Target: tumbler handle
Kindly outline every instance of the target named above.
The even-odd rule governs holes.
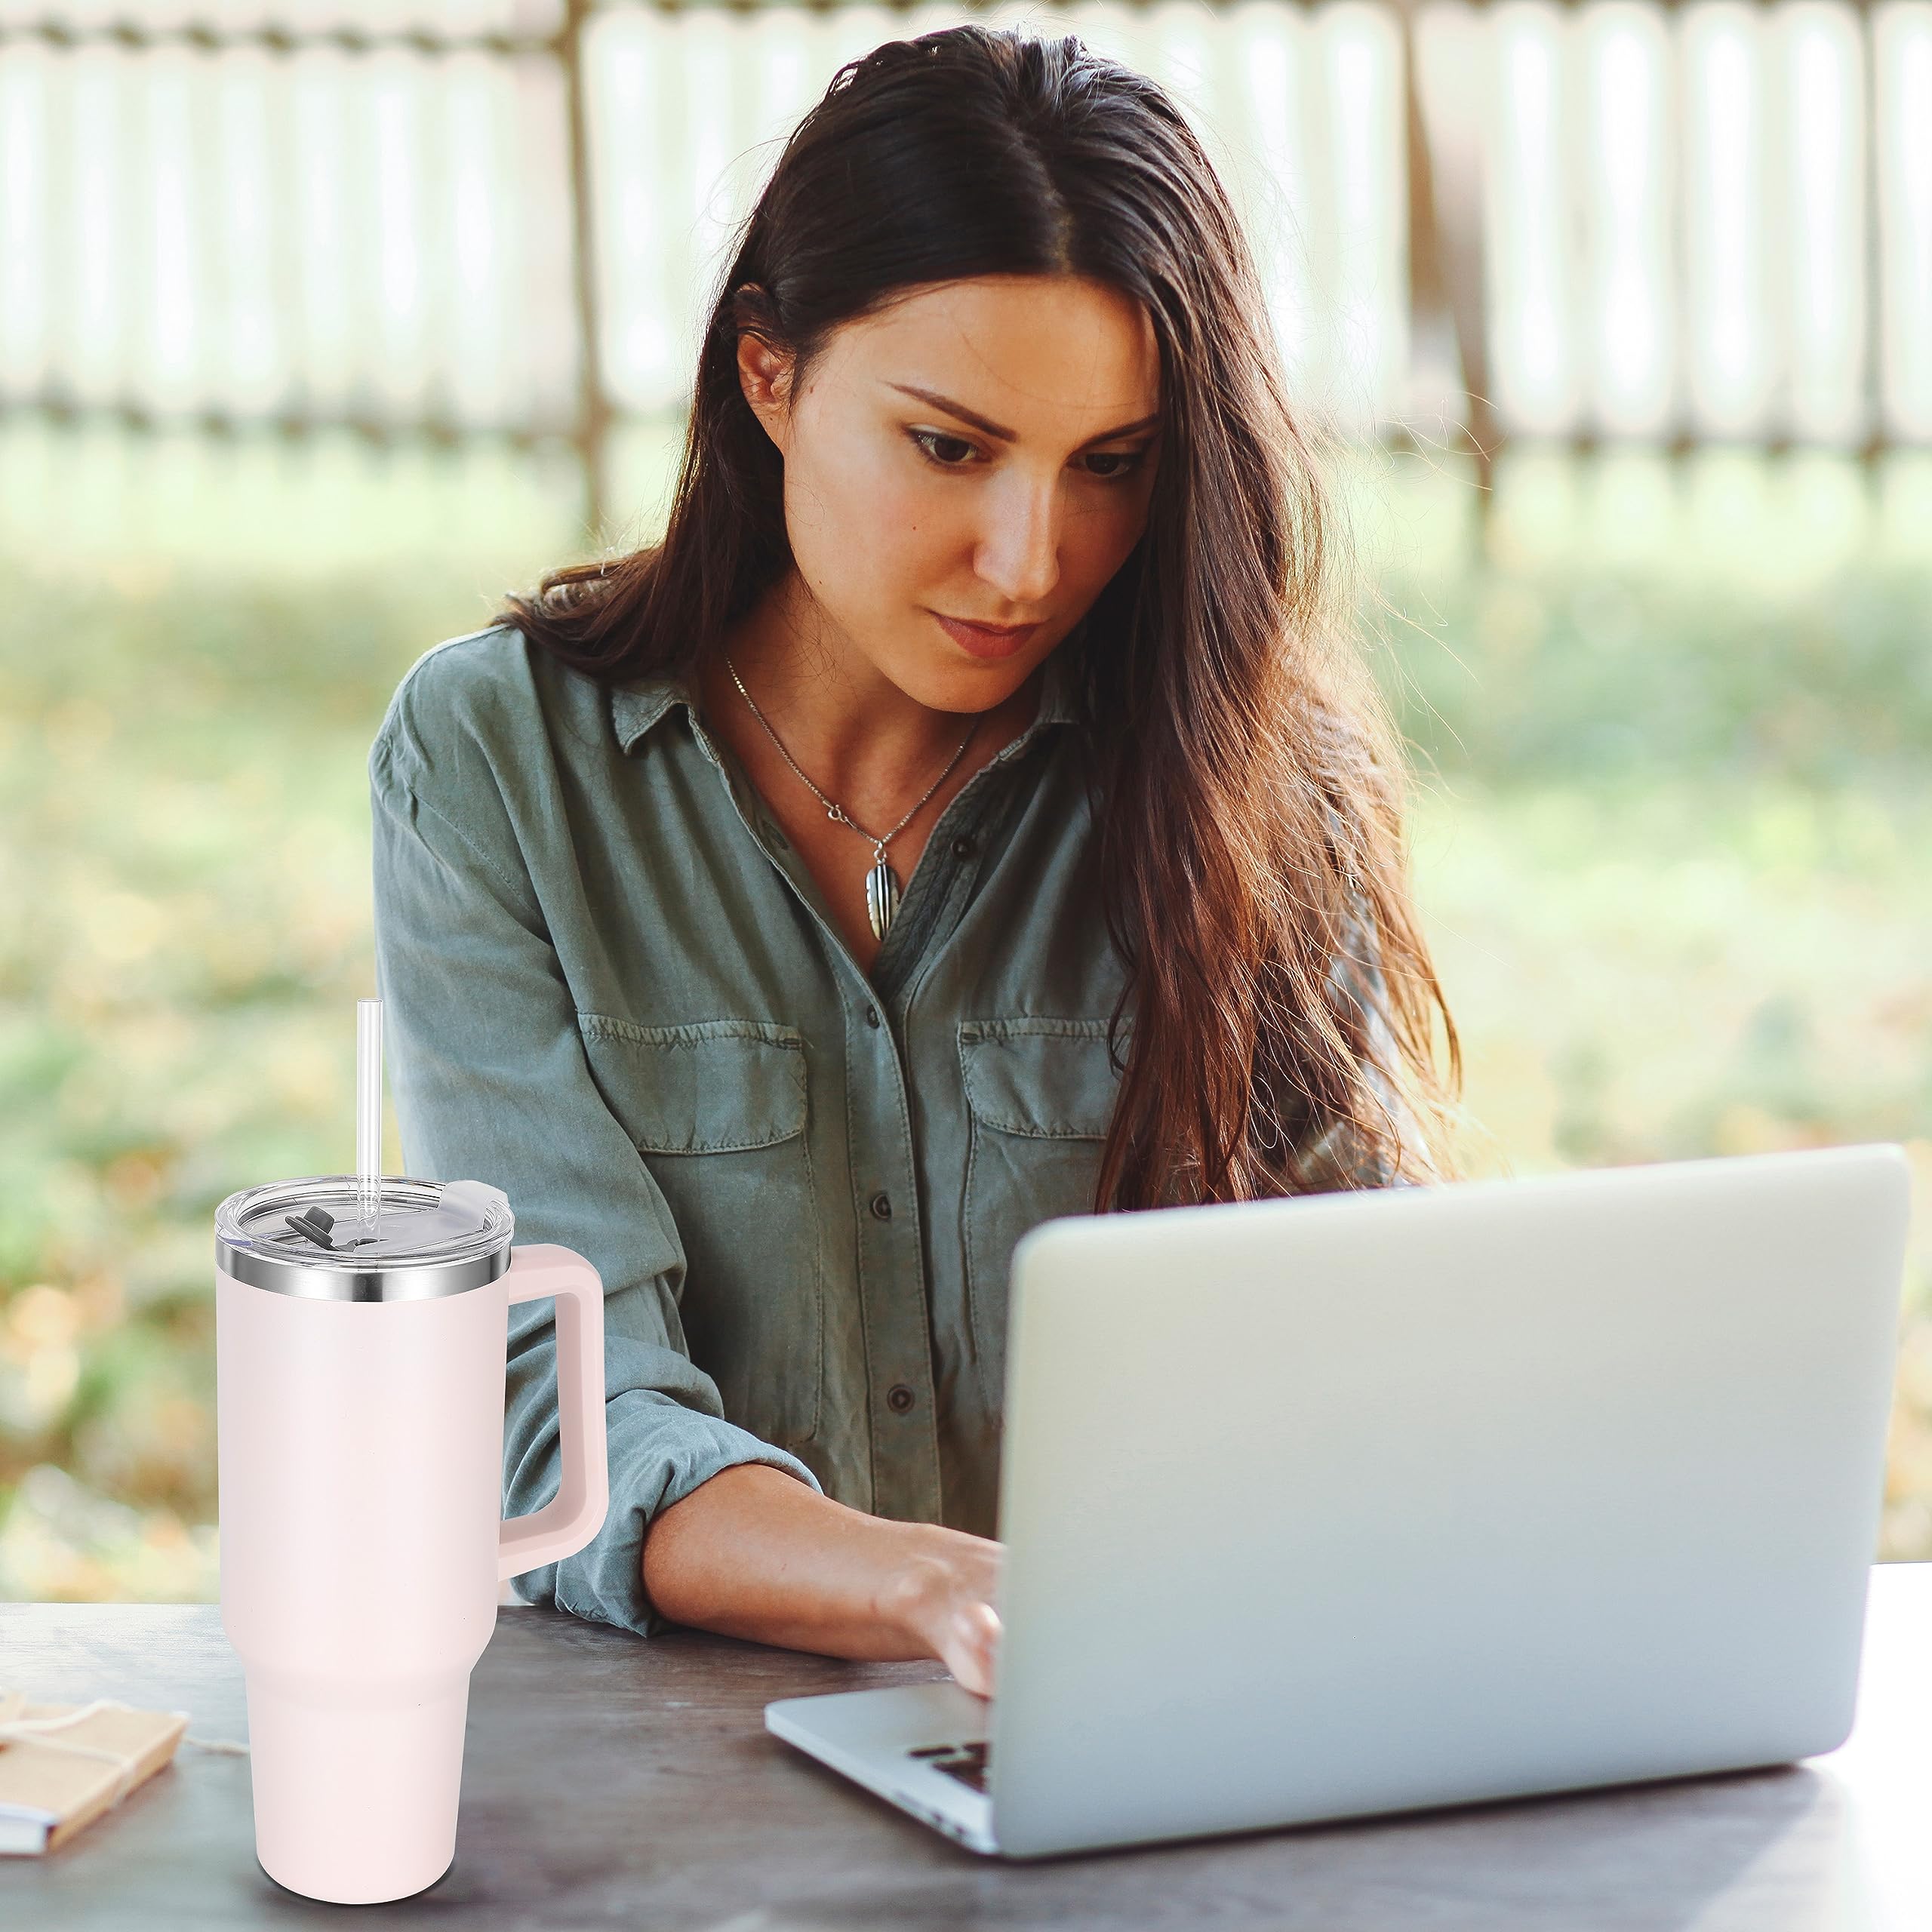
[[[574,1554],[589,1543],[604,1525],[608,1502],[604,1356],[603,1295],[600,1276],[589,1262],[561,1244],[537,1244],[513,1248],[510,1267],[503,1277],[509,1305],[550,1296],[555,1297],[556,1364],[561,1465],[558,1492],[550,1502],[534,1512],[503,1521],[499,1544],[499,1582]]]

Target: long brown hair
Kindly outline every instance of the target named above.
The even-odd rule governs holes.
[[[1146,533],[1061,650],[1082,641],[1078,698],[1110,935],[1128,974],[1112,1036],[1131,1001],[1133,1032],[1096,1189],[1097,1209],[1246,1198],[1318,1186],[1306,1151],[1322,1131],[1352,1142],[1342,1186],[1447,1174],[1443,1124],[1461,1071],[1458,1041],[1412,907],[1402,837],[1401,743],[1338,607],[1332,517],[1315,438],[1288,408],[1258,281],[1229,198],[1180,110],[1155,82],[1065,36],[1042,39],[971,23],[887,44],[843,66],[790,137],[743,228],[704,331],[676,490],[663,541],[623,557],[557,570],[497,614],[568,666],[611,681],[688,673],[789,566],[780,457],[741,393],[736,356],[743,330],[793,351],[798,381],[832,329],[915,286],[989,274],[1078,274],[1113,286],[1144,306],[1160,343],[1164,435]],[[1451,1082],[1435,1072],[1433,1019],[1441,1013]]]

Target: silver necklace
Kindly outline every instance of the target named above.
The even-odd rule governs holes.
[[[876,835],[858,824],[842,808],[826,795],[796,763],[751,697],[726,653],[724,659],[734,682],[754,715],[789,766],[826,808],[828,818],[847,826],[872,843],[875,859],[866,878],[866,901],[869,923],[875,938],[883,942],[899,908],[901,884],[887,860],[886,847],[931,797],[957,764],[978,728],[977,717],[949,761],[920,798],[888,832]]]

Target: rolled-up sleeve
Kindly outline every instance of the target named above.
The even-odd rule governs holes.
[[[729,1466],[763,1462],[820,1487],[798,1460],[725,1419],[716,1384],[689,1358],[679,1312],[685,1257],[669,1208],[625,1129],[603,1101],[585,1057],[574,1001],[500,800],[491,792],[488,760],[471,746],[432,765],[412,724],[405,681],[369,755],[377,978],[389,1044],[389,1069],[408,1173],[428,1179],[478,1179],[504,1190],[515,1214],[518,1242],[559,1242],[590,1260],[603,1279],[610,1506],[603,1528],[581,1552],[514,1580],[519,1597],[650,1635],[666,1625],[643,1590],[644,1535],[656,1515]],[[555,1494],[560,1472],[553,1303],[540,1300],[510,1309],[502,1487],[506,1516],[534,1512]],[[461,793],[450,796],[447,774],[461,774]]]

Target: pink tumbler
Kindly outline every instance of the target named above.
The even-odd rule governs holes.
[[[589,1263],[560,1245],[512,1247],[513,1218],[504,1194],[482,1183],[377,1177],[365,1173],[278,1182],[235,1193],[217,1216],[217,1407],[222,1623],[245,1669],[257,1857],[267,1875],[290,1890],[331,1903],[392,1901],[423,1890],[454,1860],[469,1675],[493,1632],[502,1580],[579,1551],[602,1526],[608,1502],[601,1280]],[[558,1495],[535,1513],[501,1521],[500,1481],[509,1304],[555,1296],[562,1474]]]

